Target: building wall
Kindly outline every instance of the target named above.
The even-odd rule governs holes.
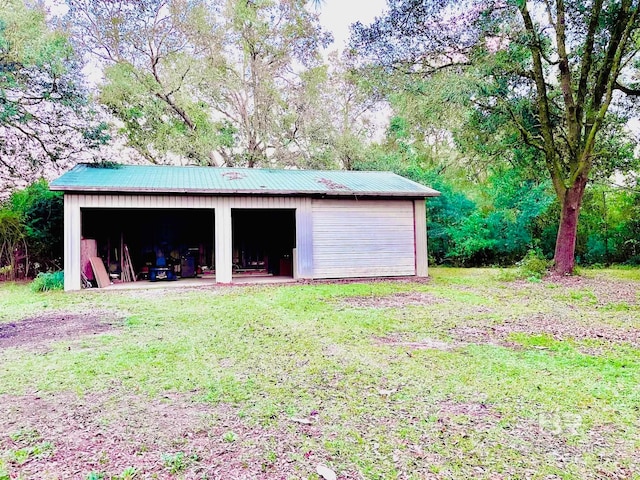
[[[81,289],[80,267],[81,208],[136,208],[149,209],[194,208],[215,210],[215,231],[216,281],[222,283],[230,283],[232,279],[232,255],[231,210],[235,208],[255,208],[296,209],[296,248],[294,252],[294,278],[332,278],[362,276],[426,275],[426,229],[424,225],[424,200],[329,200],[304,197],[223,197],[186,195],[82,194],[65,193],[65,290]],[[418,218],[417,228],[413,219]],[[424,247],[424,254],[419,250]]]

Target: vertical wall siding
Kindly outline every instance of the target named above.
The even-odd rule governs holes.
[[[303,279],[308,278],[313,278],[313,219],[312,200],[309,198],[302,198],[300,203],[296,210],[296,249],[294,257],[294,277]]]
[[[232,225],[231,206],[228,198],[220,198],[215,207],[215,254],[216,282],[221,283],[232,283],[232,263],[233,259],[232,238]]]
[[[416,275],[414,218],[414,202],[410,200],[363,200],[312,200],[313,238],[313,278],[327,278]]]

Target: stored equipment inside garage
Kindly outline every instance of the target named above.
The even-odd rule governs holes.
[[[83,252],[82,259],[85,274],[92,280],[92,276],[86,266],[90,255],[84,250],[94,250],[104,262],[107,270],[112,279],[123,279],[123,267],[128,254],[136,279],[147,279],[156,280],[159,272],[166,279],[188,278],[215,271],[214,238],[214,209],[102,209],[90,208],[83,209],[81,217],[82,223]]]

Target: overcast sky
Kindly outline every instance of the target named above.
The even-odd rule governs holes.
[[[330,49],[335,49],[342,50],[348,41],[349,37],[349,26],[353,23],[359,21],[366,25],[372,22],[374,18],[382,13],[386,6],[386,0],[321,0],[321,5],[319,8],[320,16],[320,20],[324,28],[334,34],[334,42]],[[52,13],[59,16],[68,10],[63,0],[45,0],[45,4],[50,8]]]
[[[330,50],[342,50],[348,41],[349,37],[349,25],[358,21],[366,25],[372,22],[374,18],[382,13],[386,6],[386,0],[323,0],[320,9],[320,19],[325,29],[333,33],[334,37],[334,44],[331,45]]]

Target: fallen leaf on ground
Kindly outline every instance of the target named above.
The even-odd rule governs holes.
[[[334,471],[328,467],[322,464],[318,464],[316,471],[318,475],[326,480],[335,480],[338,478],[337,477]]]
[[[292,422],[307,425],[312,425],[313,422],[307,419],[301,418],[297,418],[294,417],[290,418],[291,423]]]

